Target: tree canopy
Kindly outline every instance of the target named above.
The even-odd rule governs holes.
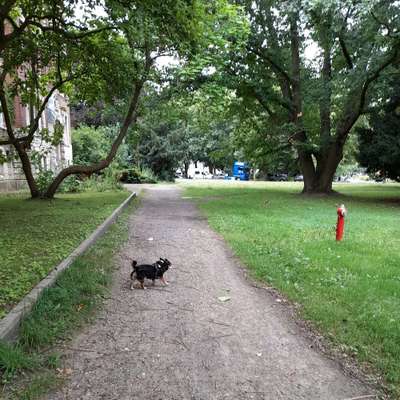
[[[33,197],[53,197],[62,180],[70,174],[89,174],[107,167],[112,161],[130,126],[136,122],[141,93],[147,82],[158,81],[158,71],[154,66],[157,59],[165,55],[185,57],[196,49],[197,43],[201,42],[203,34],[213,26],[216,10],[223,10],[223,1],[207,2],[188,0],[159,2],[153,1],[129,1],[125,2],[109,0],[104,3],[105,16],[100,18],[89,12],[81,24],[74,13],[75,1],[60,1],[56,2],[42,1],[33,3],[22,1],[7,1],[0,9],[1,36],[0,41],[0,55],[3,60],[0,77],[0,99],[9,138],[0,144],[11,144],[18,154]],[[112,102],[121,99],[126,106],[124,119],[121,123],[119,132],[106,157],[93,165],[72,165],[60,171],[45,193],[40,193],[36,184],[28,151],[35,134],[45,134],[38,131],[39,120],[52,94],[57,90],[69,91],[68,82],[73,82],[76,96],[90,102],[101,100]],[[18,96],[31,110],[31,120],[28,128],[16,130],[12,122],[12,114],[7,101],[8,96]],[[89,1],[83,2],[85,11],[102,2]]]
[[[211,167],[227,167],[236,157],[245,159],[261,170],[283,169],[304,174],[304,193],[331,193],[333,177],[344,156],[346,143],[356,127],[376,120],[377,109],[391,99],[390,80],[400,60],[400,8],[397,1],[381,0],[303,0],[287,1],[265,0],[203,0],[155,1],[83,0],[83,17],[76,14],[74,0],[40,1],[7,0],[0,8],[0,56],[3,61],[0,72],[0,91],[1,109],[5,117],[8,137],[0,143],[12,145],[20,159],[33,197],[52,197],[63,179],[71,174],[90,174],[106,167],[112,162],[121,143],[128,141],[137,157],[136,162],[152,166],[160,176],[164,167],[169,175],[179,165],[185,169],[189,161],[204,161]],[[93,164],[73,165],[62,170],[43,194],[37,189],[29,150],[35,134],[54,142],[47,132],[39,130],[39,120],[52,94],[58,90],[64,92],[85,111],[94,106],[115,110],[112,123],[119,129],[107,152]],[[9,99],[17,95],[31,111],[29,127],[14,129]],[[104,8],[101,17],[94,12],[95,5]]]

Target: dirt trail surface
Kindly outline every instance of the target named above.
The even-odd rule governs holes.
[[[156,400],[289,399],[328,399],[342,400],[372,394],[370,390],[357,381],[344,375],[336,364],[317,352],[285,310],[286,306],[279,302],[266,290],[254,287],[245,277],[236,260],[221,238],[212,231],[191,202],[182,198],[182,194],[176,186],[156,186],[147,188],[141,207],[131,216],[129,242],[119,256],[121,268],[117,271],[109,300],[93,325],[89,326],[68,345],[66,366],[72,369],[72,373],[62,389],[47,398],[54,400],[65,399],[152,399]],[[166,274],[171,285],[165,287],[158,281],[154,288],[149,281],[147,290],[129,289],[130,258],[142,262],[153,262],[161,256],[171,259],[174,268]],[[224,303],[218,297],[230,297]]]

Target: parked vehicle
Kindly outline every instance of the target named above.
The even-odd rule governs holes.
[[[294,181],[298,182],[302,182],[304,179],[303,175],[297,175],[294,177]]]
[[[247,163],[243,162],[235,161],[233,167],[232,174],[233,178],[239,180],[248,181],[249,179],[250,173],[250,169]]]
[[[275,174],[267,174],[266,180],[269,181],[287,181],[288,179],[288,175],[283,173],[279,173]]]

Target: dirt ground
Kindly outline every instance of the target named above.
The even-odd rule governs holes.
[[[94,324],[89,326],[68,344],[66,366],[72,369],[71,375],[61,390],[48,396],[51,400],[72,399],[151,399],[156,400],[289,399],[333,399],[337,400],[373,398],[371,389],[343,373],[338,364],[319,353],[291,317],[286,305],[266,290],[254,286],[244,275],[237,260],[220,237],[212,231],[191,202],[182,198],[182,194],[176,186],[156,186],[147,188],[141,207],[130,218],[130,233],[129,242],[118,256],[120,268],[116,273],[110,297]],[[134,258],[140,262],[154,262],[161,256],[171,260],[174,266],[166,275],[171,284],[166,288],[159,282],[145,290],[129,289],[130,260]],[[217,298],[230,297],[224,302]]]

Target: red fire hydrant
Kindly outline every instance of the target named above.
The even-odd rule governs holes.
[[[342,205],[338,206],[337,211],[338,219],[337,217],[336,235],[336,239],[337,241],[341,241],[343,237],[344,231],[344,218],[347,212],[346,208],[345,207],[343,203]]]

